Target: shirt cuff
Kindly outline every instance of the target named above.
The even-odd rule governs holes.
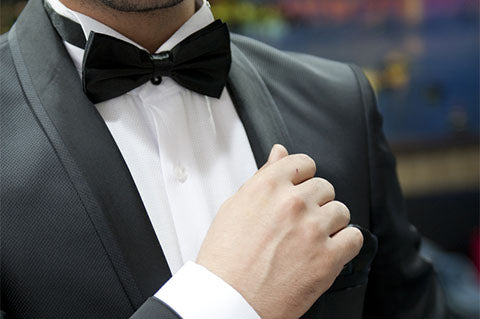
[[[175,311],[184,319],[201,319],[205,318],[214,319],[259,319],[260,317],[255,311],[247,302],[240,293],[220,278],[205,268],[189,260],[154,296],[159,299],[169,306]]]

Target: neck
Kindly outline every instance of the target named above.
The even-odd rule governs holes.
[[[88,16],[110,27],[153,53],[181,27],[195,12],[195,0],[185,0],[172,7],[146,12],[124,12],[113,9],[104,5],[99,1],[59,0],[68,8]]]

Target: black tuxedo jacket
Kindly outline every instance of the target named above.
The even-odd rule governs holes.
[[[168,280],[171,274],[129,171],[114,141],[101,117],[82,91],[80,79],[58,35],[52,27],[40,0],[30,0],[14,27],[0,41],[1,77],[1,305],[5,318],[128,318],[179,318],[169,307],[150,297]],[[246,130],[257,164],[262,166],[273,143],[283,143],[291,153],[307,153],[315,159],[318,167],[317,175],[328,179],[335,186],[337,197],[351,209],[352,222],[370,230],[378,239],[378,253],[370,234],[359,256],[347,266],[331,288],[310,309],[304,318],[341,319],[360,318],[443,318],[443,310],[431,265],[418,255],[419,235],[406,220],[401,192],[398,185],[393,158],[383,134],[374,94],[359,68],[306,55],[281,52],[248,38],[232,35],[232,64],[228,86],[238,113]]]

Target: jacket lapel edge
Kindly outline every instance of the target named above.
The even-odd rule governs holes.
[[[227,86],[232,97],[233,102],[240,118],[244,126],[258,167],[261,167],[267,160],[271,147],[275,144],[282,144],[288,149],[290,149],[291,141],[288,131],[280,112],[273,98],[261,77],[259,73],[245,55],[235,43],[233,36],[232,47],[232,63]]]

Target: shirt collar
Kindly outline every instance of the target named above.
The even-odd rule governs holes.
[[[146,50],[141,46],[108,26],[90,17],[75,11],[68,8],[58,0],[46,0],[52,8],[59,14],[80,24],[87,40],[91,31],[108,35],[130,43],[142,49]],[[162,51],[171,50],[173,47],[193,33],[205,27],[214,21],[214,18],[207,0],[203,0],[202,4],[192,17],[188,20],[164,43],[157,49],[157,53]]]

